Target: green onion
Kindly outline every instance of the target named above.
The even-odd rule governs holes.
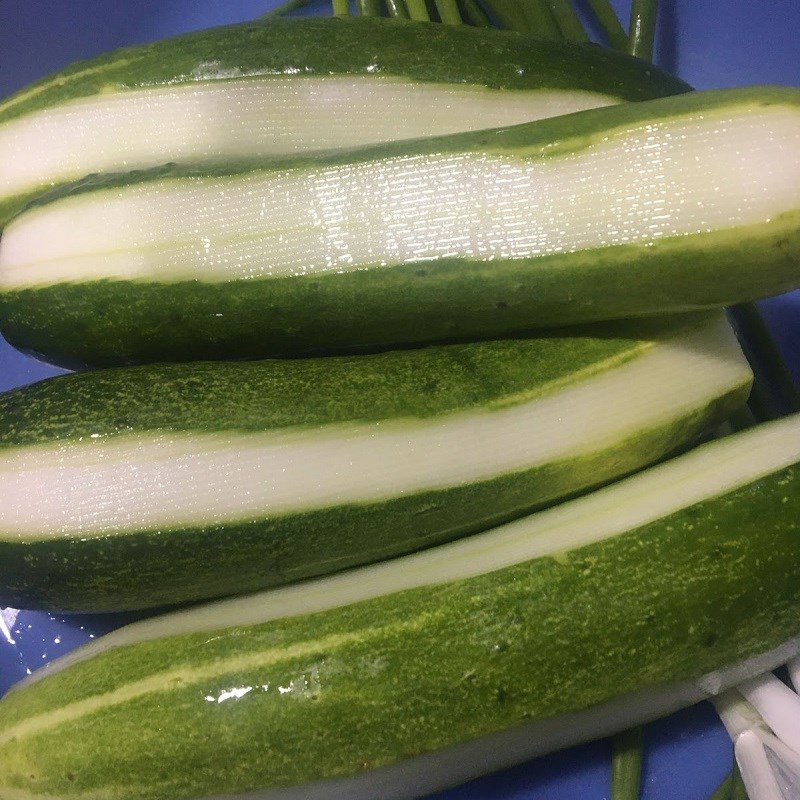
[[[485,0],[484,5],[501,27],[522,32],[528,32],[527,22],[521,14],[519,6],[512,0]]]
[[[532,33],[542,38],[553,39],[562,39],[561,34],[546,0],[488,0],[485,4],[490,11],[503,27],[522,32]]]
[[[618,17],[608,0],[587,0],[587,3],[600,27],[605,36],[612,47],[623,52],[627,52],[628,48],[628,37],[620,22]]]
[[[552,16],[555,20],[561,33],[566,40],[579,41],[588,41],[588,36],[579,18],[569,0],[548,0],[549,5]]]
[[[751,428],[757,424],[755,417],[749,407],[745,405],[733,413],[727,420],[728,424],[733,432],[737,432]]]
[[[767,421],[800,410],[800,394],[776,344],[762,316],[754,302],[736,306],[729,311],[730,317],[744,351],[753,368],[756,380],[750,400],[750,405],[754,415],[760,421]]]
[[[737,765],[735,766],[733,771],[731,791],[730,796],[730,800],[749,800],[747,791],[740,771]]]
[[[612,739],[612,747],[611,800],[639,800],[640,792],[643,755],[643,729],[639,727],[619,734]]]
[[[436,8],[442,22],[446,24],[457,25],[463,24],[456,0],[435,0]]]
[[[411,19],[419,21],[430,21],[430,16],[427,7],[426,0],[406,0],[406,3]]]
[[[390,16],[403,19],[409,19],[409,13],[404,0],[386,0],[386,5]]]
[[[755,380],[748,403],[748,408],[754,418],[757,422],[764,422],[777,419],[778,415],[775,410],[773,399],[760,380]]]
[[[266,18],[281,15],[304,7],[310,4],[311,0],[288,0],[275,8],[263,14],[260,18]]]
[[[381,4],[380,0],[358,0],[358,5],[359,13],[363,16],[381,16]]]
[[[491,22],[488,16],[478,4],[476,0],[461,0],[462,14],[466,21],[475,26],[484,27],[491,27]]]
[[[535,34],[543,38],[554,39],[562,39],[561,31],[557,23],[549,4],[549,0],[524,0],[519,3],[528,20],[530,32]]]
[[[658,0],[632,0],[628,49],[631,55],[647,61],[652,61]]]
[[[731,800],[735,774],[736,771],[735,766],[728,775],[723,780],[708,800]]]
[[[334,16],[348,16],[350,13],[349,4],[349,0],[332,0],[333,12]]]

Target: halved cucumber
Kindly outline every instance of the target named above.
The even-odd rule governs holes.
[[[155,618],[123,629],[46,668],[0,702],[0,794],[11,799],[101,797],[147,800],[244,796],[252,800],[389,800],[417,796],[538,753],[639,723],[715,693],[800,652],[800,418],[795,416],[713,443],[588,496],[469,539],[338,576]]]
[[[720,305],[771,294],[800,284],[800,89],[759,88],[694,94],[589,111],[500,130],[382,146],[338,155],[211,170],[180,167],[93,179],[40,201],[7,227],[0,244],[0,309],[4,334],[14,344],[60,362],[112,363],[302,353],[320,350],[502,334],[527,328]]]
[[[606,326],[555,336],[316,360],[141,367],[61,377],[0,396],[0,605],[91,611],[138,608],[252,590],[374,561],[469,534],[655,461],[723,419],[747,398],[751,373],[725,319],[714,315],[646,326]]]
[[[501,126],[627,100],[640,100],[687,91],[689,86],[663,72],[636,60],[587,45],[558,45],[511,33],[374,19],[369,18],[278,20],[217,28],[118,51],[77,64],[29,86],[0,104],[0,225],[30,197],[46,188],[96,172],[148,167],[170,162],[226,162],[235,158],[293,153]]]

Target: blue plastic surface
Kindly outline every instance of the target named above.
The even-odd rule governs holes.
[[[79,0],[0,0],[0,97],[76,59],[88,57],[124,45],[151,40],[193,29],[250,19],[278,4],[274,0]],[[800,2],[795,0],[663,0],[656,60],[699,89],[758,83],[800,84]],[[705,800],[731,766],[731,746],[710,705],[704,704],[647,727],[643,800]],[[598,742],[543,758],[436,796],[437,800],[598,800],[609,797],[609,742]],[[0,695],[24,675],[82,643],[134,618],[130,616],[60,616],[8,610],[0,613]],[[765,302],[762,307],[796,377],[800,380],[800,292]],[[0,339],[0,391],[61,372],[17,353]],[[630,6],[625,0],[611,0],[624,19]],[[328,5],[319,1],[314,7],[320,12]]]

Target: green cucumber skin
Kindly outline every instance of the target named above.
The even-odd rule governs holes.
[[[0,395],[0,456],[17,448],[148,433],[264,432],[386,420],[412,420],[496,408],[534,399],[634,359],[653,344],[707,322],[703,316],[590,326],[566,334],[325,359],[143,366],[62,376]],[[749,383],[732,389],[709,406],[586,455],[468,485],[373,502],[238,523],[121,534],[117,536],[24,541],[0,530],[0,603],[15,607],[68,611],[112,611],[156,606],[268,587],[387,558],[473,533],[632,471],[684,446],[746,402]]]
[[[243,523],[131,533],[99,538],[66,538],[28,542],[0,537],[0,606],[70,612],[108,612],[151,608],[269,588],[395,557],[477,533],[632,472],[681,449],[745,404],[750,388],[747,384],[677,421],[634,434],[630,438],[586,456],[579,456],[532,469],[458,487],[419,493],[374,503],[353,504]]]
[[[560,387],[631,359],[653,344],[708,322],[706,315],[690,315],[684,319],[664,318],[650,321],[589,326],[566,333],[351,356],[251,362],[200,362],[190,365],[156,364],[61,376],[0,394],[0,449],[78,440],[96,433],[100,437],[131,434],[140,431],[199,432],[267,432],[282,429],[304,429],[329,425],[432,418],[441,415],[511,405],[555,391]]]
[[[309,355],[440,341],[454,341],[516,334],[533,328],[711,308],[759,298],[795,288],[800,282],[800,212],[780,216],[769,224],[659,241],[649,245],[631,245],[538,258],[533,269],[525,270],[525,261],[487,262],[442,261],[337,274],[222,283],[185,282],[166,284],[113,281],[57,285],[0,293],[0,329],[11,345],[64,367],[103,366],[165,361]],[[765,254],[770,254],[770,277],[765,283]],[[631,281],[631,263],[637,266],[636,281]]]
[[[85,96],[180,83],[188,84],[245,78],[249,75],[379,75],[404,77],[413,81],[472,84],[500,90],[553,89],[582,89],[628,100],[644,100],[691,90],[688,85],[664,71],[633,58],[594,45],[550,42],[511,32],[380,19],[348,18],[271,19],[198,31],[144,45],[120,49],[74,65],[31,84],[0,104],[0,123]]]
[[[800,285],[800,209],[762,224],[633,244],[516,260],[479,262],[455,258],[347,272],[213,283],[200,281],[160,282],[101,280],[17,289],[0,293],[0,329],[12,345],[58,364],[103,366],[157,361],[288,356],[501,336],[535,328],[717,307],[776,294]],[[800,107],[800,91],[778,87],[757,87],[686,95],[589,111],[508,128],[376,146],[342,154],[274,160],[209,169],[178,165],[134,173],[98,176],[56,190],[32,203],[33,208],[96,191],[115,191],[142,181],[174,181],[274,169],[316,167],[409,155],[473,151],[520,156],[579,151],[610,132],[646,120],[774,106]]]
[[[399,593],[324,612],[253,626],[173,637],[110,650],[8,695],[0,704],[0,734],[28,718],[112,691],[154,675],[217,665],[214,677],[193,682],[188,674],[171,679],[164,690],[95,709],[93,713],[0,743],[0,786],[63,798],[112,795],[120,800],[158,800],[216,796],[346,777],[498,731],[584,708],[636,690],[692,678],[772,648],[800,632],[800,476],[795,466],[606,541],[470,579]],[[267,651],[262,665],[237,668],[221,666],[226,659]],[[255,687],[239,700],[221,703],[205,700],[233,687]]]

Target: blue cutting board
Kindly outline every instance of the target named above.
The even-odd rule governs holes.
[[[156,39],[194,29],[250,19],[276,5],[276,0],[79,0],[0,0],[0,98],[54,69],[116,47]],[[656,61],[697,88],[713,88],[758,83],[800,84],[800,0],[663,0]],[[732,756],[727,737],[708,703],[679,713],[647,727],[643,799],[648,800],[705,800],[730,768]],[[546,757],[436,796],[436,800],[599,800],[609,797],[610,769],[608,742],[597,742]],[[10,609],[0,612],[0,695],[21,677],[75,647],[134,618],[130,616],[58,616]],[[792,293],[763,304],[764,311],[796,377],[800,378],[800,293]],[[0,338],[0,391],[61,372],[15,352]],[[611,0],[623,18],[628,18],[628,0]],[[319,1],[314,7],[320,12],[328,5]]]

